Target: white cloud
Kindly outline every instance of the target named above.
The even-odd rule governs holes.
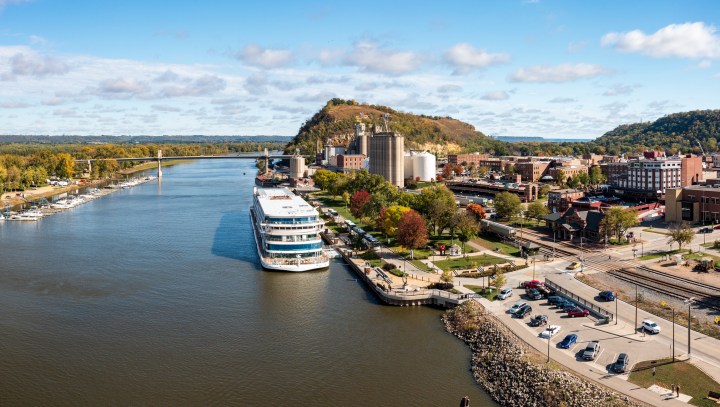
[[[130,80],[118,77],[118,78],[102,80],[97,87],[89,89],[90,92],[98,96],[116,99],[128,99],[140,95],[148,93],[150,89],[146,83],[131,79]]]
[[[394,51],[380,48],[374,43],[367,41],[359,41],[354,44],[354,48],[346,53],[342,61],[347,65],[358,67],[365,71],[386,74],[395,75],[409,72],[420,66],[424,59],[421,55],[410,51]]]
[[[481,98],[483,100],[493,101],[506,100],[510,97],[508,93],[504,91],[492,91],[494,92],[489,92],[483,95]]]
[[[443,94],[459,92],[461,92],[463,88],[457,85],[449,84],[445,84],[447,85],[442,85],[437,88],[437,92]]]
[[[269,82],[266,76],[260,73],[255,73],[246,78],[244,88],[247,92],[253,95],[263,95],[267,93],[267,89]]]
[[[550,103],[572,103],[577,101],[578,100],[574,98],[564,97],[556,97],[548,101]]]
[[[715,33],[717,29],[713,26],[707,26],[702,22],[675,24],[668,25],[649,35],[639,30],[635,30],[624,33],[618,33],[614,32],[604,35],[601,40],[602,46],[612,46],[622,52],[634,52],[658,58],[665,57],[693,58],[720,58],[720,38]]]
[[[305,94],[295,97],[296,102],[304,103],[308,103],[308,102],[312,103],[321,102],[323,103],[337,96],[332,92],[321,92],[314,94]]]
[[[19,4],[28,2],[31,0],[0,0],[0,11],[2,11],[3,10],[5,6],[13,4]]]
[[[494,54],[489,53],[484,49],[477,49],[466,43],[461,43],[456,45],[444,53],[444,58],[446,62],[454,67],[454,74],[466,74],[474,70],[484,68],[493,65],[505,63],[509,62],[511,58],[509,54],[504,54],[500,53]]]
[[[572,54],[578,53],[585,49],[588,44],[586,41],[581,41],[579,42],[571,42],[568,46],[568,52]]]
[[[712,64],[710,60],[702,60],[702,61],[698,63],[697,67],[700,69],[705,69],[709,68]]]
[[[510,81],[515,82],[555,83],[568,82],[593,77],[610,73],[610,71],[598,65],[581,63],[579,64],[563,64],[554,66],[538,65],[519,69],[510,77]]]
[[[294,58],[292,52],[288,50],[264,48],[254,44],[251,44],[246,46],[243,50],[237,53],[236,57],[249,65],[269,69],[285,66],[291,63]]]
[[[24,102],[12,101],[7,101],[5,102],[0,102],[0,108],[7,109],[16,109],[29,107],[30,105]]]
[[[10,71],[2,75],[2,79],[7,80],[13,80],[18,76],[24,76],[43,77],[51,75],[61,75],[67,73],[70,69],[68,65],[62,61],[52,57],[21,53],[18,53],[9,58]]]
[[[205,75],[183,86],[167,86],[160,90],[160,96],[165,97],[198,96],[212,94],[225,89],[227,81],[215,75]]]
[[[631,93],[639,86],[635,85],[625,85],[617,84],[610,89],[609,89],[602,94],[605,96],[611,96],[626,95]]]

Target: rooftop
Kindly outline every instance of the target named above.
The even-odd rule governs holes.
[[[256,193],[257,199],[263,211],[266,216],[299,216],[316,215],[317,211],[302,198],[296,195],[286,188],[256,188]]]

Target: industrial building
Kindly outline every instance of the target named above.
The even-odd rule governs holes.
[[[400,188],[404,187],[405,170],[404,165],[404,138],[401,134],[396,132],[385,131],[373,134],[369,141],[369,155],[370,161],[369,172],[383,176],[387,181]]]
[[[435,179],[437,170],[436,159],[434,155],[424,151],[420,152],[412,151],[404,154],[404,166],[405,178],[420,181],[430,181]]]
[[[302,155],[295,155],[290,158],[290,169],[289,178],[297,180],[305,177],[306,170],[305,159]]]

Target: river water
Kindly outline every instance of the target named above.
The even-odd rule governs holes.
[[[35,223],[9,222],[0,223],[0,405],[174,405],[301,406],[457,406],[462,396],[469,396],[474,406],[494,405],[470,377],[470,349],[441,328],[441,311],[425,307],[405,308],[384,306],[336,259],[328,271],[297,274],[262,272],[257,259],[248,216],[255,170],[252,160],[207,160],[165,168],[162,182],[152,182],[117,192]]]

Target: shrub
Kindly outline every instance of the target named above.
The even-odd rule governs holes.
[[[444,282],[437,282],[429,285],[428,288],[433,289],[448,290],[453,289],[454,285],[452,283]]]
[[[384,271],[388,271],[388,272],[396,268],[395,265],[394,265],[390,263],[387,263],[383,265],[382,268]]]
[[[405,275],[405,274],[402,270],[395,268],[392,269],[388,271],[388,272],[396,276],[401,277]]]

